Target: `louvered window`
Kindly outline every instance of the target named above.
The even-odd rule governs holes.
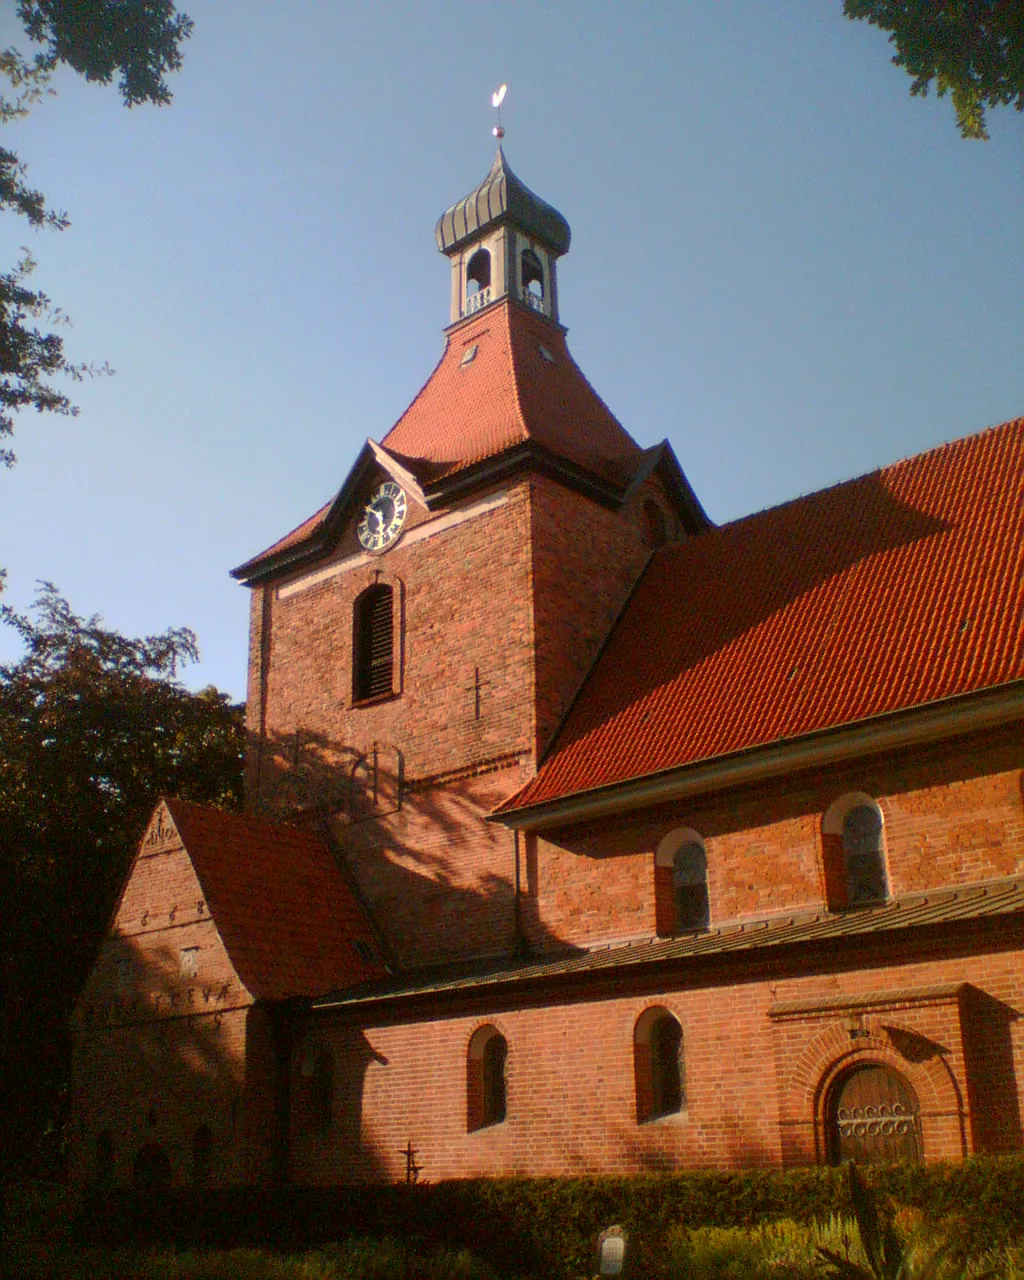
[[[393,691],[393,592],[391,586],[378,584],[365,590],[356,600],[354,618],[354,678],[353,697],[356,702],[388,694]]]

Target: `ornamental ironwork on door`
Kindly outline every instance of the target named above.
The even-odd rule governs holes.
[[[918,1161],[922,1158],[918,1099],[911,1085],[897,1072],[879,1064],[866,1064],[844,1074],[833,1087],[827,1112],[829,1157],[831,1163],[838,1164],[853,1160],[858,1163]]]

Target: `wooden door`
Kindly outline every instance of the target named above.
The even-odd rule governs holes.
[[[843,1075],[833,1088],[828,1113],[830,1163],[839,1164],[853,1160],[860,1164],[880,1162],[919,1161],[922,1157],[918,1100],[912,1087],[898,1072],[878,1064],[866,1064]]]

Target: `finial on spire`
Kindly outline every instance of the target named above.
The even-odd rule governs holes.
[[[505,136],[505,131],[501,122],[501,105],[507,93],[507,84],[503,83],[492,95],[492,107],[496,109],[498,114],[498,123],[492,130],[494,137],[498,139],[500,144],[501,139]]]

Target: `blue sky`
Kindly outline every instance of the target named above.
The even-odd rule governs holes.
[[[347,3],[199,0],[184,5],[196,22],[170,107],[123,109],[116,92],[61,75],[58,94],[5,134],[29,165],[29,178],[73,219],[65,234],[34,233],[10,217],[0,222],[4,264],[26,243],[40,262],[36,280],[75,321],[66,336],[70,358],[111,363],[117,374],[72,389],[82,410],[76,419],[23,416],[16,431],[17,467],[0,475],[0,561],[8,570],[7,601],[23,608],[37,579],[53,579],[75,607],[133,635],[185,624],[197,631],[204,659],[186,678],[244,696],[248,596],[227,571],[296,525],[336,491],[366,436],[380,440],[432,371],[447,320],[449,268],[432,243],[435,218],[482,179],[493,157],[491,91],[506,80],[506,156],[517,175],[569,218],[574,245],[560,267],[560,307],[576,360],[625,426],[645,446],[667,437],[711,516],[720,523],[1024,413],[1024,118],[1012,111],[991,114],[989,143],[961,141],[948,100],[913,99],[880,31],[842,18],[840,0],[637,3]],[[18,43],[12,0],[2,0],[0,43]],[[10,637],[0,636],[0,656],[17,652]]]

